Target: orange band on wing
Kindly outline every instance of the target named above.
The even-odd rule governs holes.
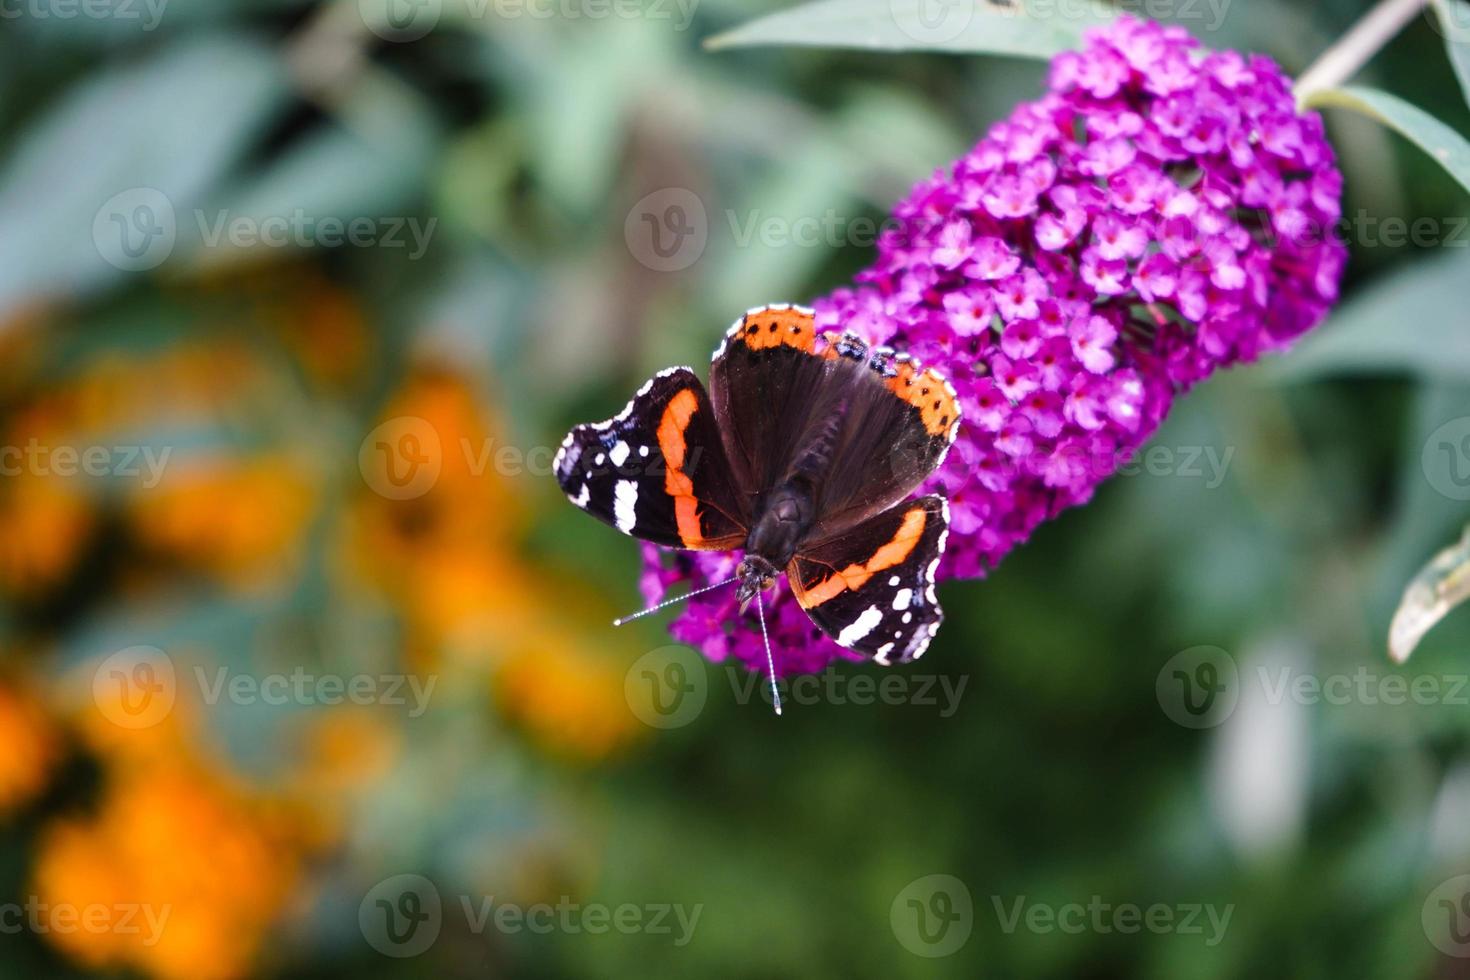
[[[955,394],[944,378],[932,369],[918,373],[911,361],[897,363],[897,374],[888,380],[888,386],[898,397],[919,409],[926,429],[930,435],[943,435],[959,416],[960,410]]]
[[[693,390],[686,388],[675,395],[666,406],[656,433],[660,449],[665,461],[665,490],[674,500],[677,529],[685,547],[698,548],[704,543],[697,501],[693,494],[693,483],[691,478],[683,472],[687,447],[685,432],[699,406],[698,399]]]
[[[848,590],[856,591],[877,573],[900,564],[907,559],[920,540],[927,522],[927,514],[924,506],[916,506],[905,513],[901,525],[891,540],[881,547],[863,564],[851,564],[809,589],[802,589],[793,575],[792,580],[798,602],[803,608],[811,609]]]
[[[814,353],[816,337],[814,315],[811,311],[792,308],[768,308],[749,311],[744,316],[739,334],[740,339],[752,350],[761,350],[784,346],[792,347],[808,353]]]

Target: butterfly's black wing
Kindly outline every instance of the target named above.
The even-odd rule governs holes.
[[[817,523],[814,536],[824,537],[857,524],[908,496],[941,463],[958,430],[960,409],[952,387],[934,371],[922,371],[912,360],[885,350],[874,351],[854,335],[818,336],[812,310],[794,306],[771,306],[750,310],[730,328],[711,365],[711,396],[736,482],[750,498],[788,482],[802,483],[812,493]]]
[[[816,625],[840,645],[867,654],[883,665],[910,661],[922,655],[944,618],[935,594],[935,575],[948,536],[948,506],[944,498],[931,495],[899,504],[827,540],[802,548],[787,568],[787,576],[797,599]]]
[[[667,547],[700,550],[729,550],[744,543],[749,516],[736,492],[710,400],[698,377],[687,367],[664,370],[644,385],[619,415],[604,422],[577,426],[567,435],[554,461],[554,470],[562,490],[574,504],[625,533]]]

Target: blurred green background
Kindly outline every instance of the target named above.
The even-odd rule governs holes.
[[[673,648],[655,619],[614,633],[609,618],[638,607],[638,548],[565,504],[548,474],[549,455],[571,423],[608,416],[652,370],[702,360],[736,312],[765,301],[809,299],[845,282],[871,258],[871,229],[912,183],[958,155],[1045,78],[1039,61],[793,48],[702,51],[701,40],[774,7],[728,0],[424,4],[15,0],[0,5],[0,424],[8,465],[0,484],[0,974],[22,976],[1015,977],[1470,977],[1470,938],[1453,932],[1470,851],[1470,614],[1451,615],[1402,668],[1385,656],[1387,625],[1406,582],[1470,517],[1470,241],[1465,193],[1419,152],[1360,118],[1328,117],[1344,171],[1352,257],[1340,310],[1290,356],[1215,378],[1181,402],[1141,465],[1043,529],[985,581],[946,584],[947,627],[891,697],[864,697],[851,664],[775,718],[747,676]],[[1265,52],[1299,73],[1367,4],[1229,0],[1128,8],[1176,16],[1208,45]],[[1470,121],[1434,26],[1420,17],[1366,74],[1465,131]],[[677,192],[698,202],[694,243],[670,255],[639,216]],[[703,700],[670,722],[644,696],[649,665],[680,664]],[[1214,669],[1226,706],[1203,720],[1183,708],[1176,670],[1204,681]],[[1389,704],[1395,678],[1421,679],[1426,696]],[[1323,691],[1282,695],[1300,677]],[[1394,229],[1427,218],[1413,241]]]

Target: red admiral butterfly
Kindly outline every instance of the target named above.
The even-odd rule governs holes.
[[[910,495],[942,462],[959,429],[960,409],[953,387],[939,374],[888,348],[873,349],[852,333],[818,335],[812,309],[775,305],[750,310],[732,326],[712,359],[709,392],[687,366],[662,371],[642,387],[623,411],[606,422],[577,426],[567,436],[553,464],[561,488],[578,507],[634,537],[679,550],[745,550],[736,578],[742,603],[758,597],[784,569],[796,599],[814,623],[838,644],[871,656],[881,665],[911,661],[922,655],[943,619],[934,591],[935,575],[948,533],[948,502],[937,494],[909,500]]]

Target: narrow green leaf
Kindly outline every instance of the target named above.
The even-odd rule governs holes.
[[[1363,114],[1398,132],[1429,154],[1465,188],[1470,191],[1470,142],[1445,124],[1417,107],[1397,97],[1375,89],[1360,87],[1316,90],[1305,97],[1304,103],[1310,108],[1333,107],[1346,108]]]
[[[1332,375],[1399,374],[1456,382],[1470,379],[1470,332],[1465,329],[1463,315],[1455,312],[1463,307],[1466,280],[1470,278],[1470,256],[1465,249],[1449,246],[1470,244],[1470,227],[1447,227],[1447,247],[1438,254],[1427,255],[1373,282],[1333,315],[1322,327],[1307,336],[1290,355],[1274,363],[1269,372],[1278,380],[1297,381]]]
[[[1080,46],[1085,30],[1108,23],[1113,16],[1105,5],[1088,0],[1063,8],[1030,0],[819,0],[762,17],[707,40],[706,47],[713,49],[769,44],[899,51],[920,50],[994,54],[1047,60],[1060,52]]]
[[[1467,102],[1470,103],[1470,4],[1462,0],[1432,0],[1440,28],[1445,38],[1447,54],[1454,68]]]
[[[1459,542],[1441,551],[1408,583],[1391,625],[1388,642],[1391,659],[1400,663],[1406,661],[1426,633],[1456,606],[1470,599],[1470,527]]]

